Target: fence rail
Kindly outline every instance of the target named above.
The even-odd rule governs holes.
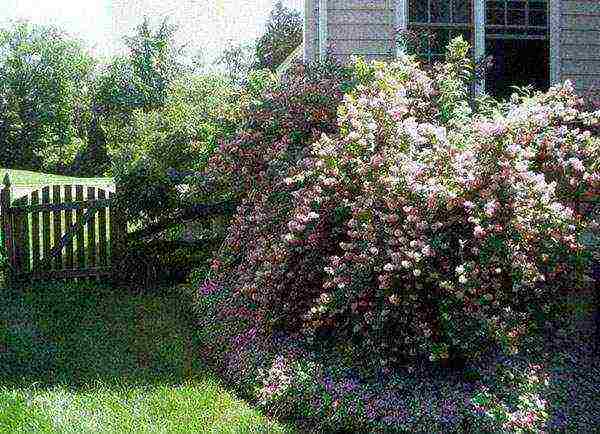
[[[4,243],[9,265],[7,284],[14,285],[24,281],[39,280],[86,278],[105,278],[113,275],[121,253],[121,245],[127,234],[127,223],[119,214],[113,205],[115,192],[108,192],[101,187],[78,185],[60,185],[46,186],[15,199],[11,198],[11,182],[7,173],[0,191],[0,220]]]

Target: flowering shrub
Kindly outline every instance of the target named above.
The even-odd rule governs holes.
[[[309,341],[321,336],[350,341],[378,357],[382,364],[405,362],[424,356],[432,360],[448,358],[451,353],[475,355],[494,341],[509,345],[529,330],[521,326],[532,310],[548,312],[553,297],[562,291],[583,287],[588,253],[580,241],[581,232],[590,225],[586,203],[597,201],[600,187],[599,139],[583,129],[597,124],[600,113],[580,111],[580,102],[569,83],[539,95],[515,97],[505,105],[487,106],[467,103],[470,64],[466,59],[468,44],[457,38],[449,48],[446,62],[425,73],[411,56],[392,64],[355,62],[354,69],[355,86],[346,93],[337,112],[337,129],[331,125],[332,110],[342,88],[326,97],[317,96],[318,85],[303,82],[303,98],[267,98],[257,113],[255,127],[223,147],[212,166],[235,174],[234,184],[243,198],[230,230],[223,255],[215,260],[214,269],[229,280],[236,294],[247,296],[261,314],[269,330],[283,329],[304,334]],[[318,130],[322,135],[310,146]]]
[[[300,66],[294,69],[279,82],[275,82],[249,105],[245,107],[243,115],[247,120],[234,140],[222,142],[218,152],[213,155],[208,173],[214,181],[224,183],[226,191],[243,196],[249,196],[265,187],[271,190],[278,174],[287,167],[294,166],[321,132],[337,133],[336,109],[342,99],[344,92],[351,86],[349,72],[333,62],[312,66]]]

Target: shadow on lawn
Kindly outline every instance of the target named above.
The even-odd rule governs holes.
[[[98,284],[60,285],[38,285],[22,291],[1,291],[0,310],[1,331],[0,346],[0,381],[5,384],[20,385],[32,384],[45,385],[61,384],[76,388],[98,381],[108,384],[169,383],[175,384],[203,370],[198,360],[192,357],[193,351],[187,320],[180,294],[168,293],[166,289],[160,294],[136,296]]]
[[[141,423],[149,433],[159,424],[169,432],[204,432],[212,427],[242,427],[263,426],[274,432],[284,432],[281,427],[266,420],[256,411],[224,390],[220,382],[200,360],[192,336],[191,320],[184,293],[173,288],[160,289],[149,295],[133,295],[128,291],[92,283],[73,285],[58,284],[38,286],[21,291],[10,291],[0,288],[0,399],[0,427],[28,418],[42,420],[43,424],[34,426],[24,420],[26,432],[76,432],[89,431],[116,432]],[[41,416],[38,410],[45,406],[46,410]],[[77,420],[77,428],[71,426]]]

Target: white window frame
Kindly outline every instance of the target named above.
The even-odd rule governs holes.
[[[550,0],[549,11],[549,34],[550,56],[550,85],[556,85],[561,79],[560,45],[561,33],[561,16],[562,12],[561,8],[562,0]]]
[[[406,48],[402,37],[401,32],[408,28],[408,0],[394,0],[394,23],[395,37],[396,53],[396,57],[400,57],[402,55],[406,53]]]
[[[474,0],[472,8],[473,12],[474,45],[473,48],[475,59],[480,59],[485,56],[486,34],[486,5],[485,0]],[[485,79],[481,78],[475,85],[474,91],[476,95],[482,95],[485,91]]]
[[[325,60],[327,54],[328,46],[328,25],[327,6],[328,0],[319,0],[319,14],[318,19],[319,35],[318,42],[319,40],[318,55],[321,61]]]

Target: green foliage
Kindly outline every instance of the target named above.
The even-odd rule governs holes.
[[[216,75],[198,76],[184,75],[169,87],[164,107],[148,112],[138,109],[128,114],[115,114],[105,117],[102,124],[106,137],[106,144],[111,161],[111,173],[116,179],[121,190],[120,199],[130,219],[148,221],[182,204],[183,193],[169,174],[194,173],[202,169],[221,141],[229,138],[235,131],[241,115],[240,106],[251,97],[233,89],[226,78]]]
[[[5,242],[2,230],[0,227],[0,275],[5,273],[3,272],[5,272],[8,265],[8,261],[7,252],[5,246]]]
[[[221,53],[214,64],[223,66],[230,81],[235,84],[238,85],[242,84],[253,67],[255,61],[254,58],[255,54],[251,45],[247,43],[235,44],[230,43]]]
[[[159,108],[164,106],[168,97],[168,89],[171,83],[182,73],[183,69],[179,59],[182,50],[175,45],[174,38],[177,28],[171,25],[164,19],[158,29],[153,32],[148,19],[144,18],[143,22],[136,28],[136,35],[129,37],[125,37],[125,41],[129,51],[127,57],[118,57],[111,63],[99,77],[96,84],[95,99],[95,105],[104,111],[121,113],[137,109],[150,110]]]
[[[266,31],[258,40],[255,47],[256,55],[255,68],[265,68],[274,72],[298,46],[302,44],[303,32],[303,20],[301,14],[285,7],[278,1],[271,12],[269,20],[267,24]]]
[[[126,56],[116,57],[95,76],[92,84],[91,97],[88,107],[88,120],[85,126],[88,134],[88,142],[86,148],[77,157],[73,169],[73,174],[102,175],[111,171],[111,149],[106,136],[110,131],[110,124],[123,124],[123,129],[127,129],[129,124],[134,121],[136,111],[147,113],[162,109],[168,101],[171,84],[185,71],[180,61],[182,49],[175,44],[174,39],[177,27],[170,25],[165,18],[156,31],[152,31],[149,21],[146,17],[143,22],[137,27],[134,36],[124,38],[129,51]],[[122,147],[130,142],[125,142]]]
[[[86,137],[83,126],[85,117],[84,113],[88,98],[88,86],[94,63],[93,59],[83,49],[81,43],[56,28],[35,25],[21,21],[11,28],[0,30],[0,128],[0,166],[59,172],[65,172],[85,143]]]

